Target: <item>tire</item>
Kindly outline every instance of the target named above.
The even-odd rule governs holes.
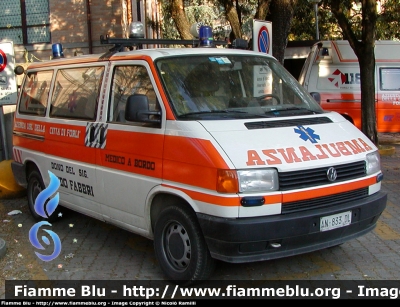
[[[203,280],[207,280],[213,273],[215,266],[215,260],[211,256],[194,212],[183,207],[174,205],[168,207],[161,212],[155,225],[154,238],[154,244],[155,254],[161,268],[166,276],[169,280],[181,285],[191,285]]]
[[[44,221],[52,222],[56,220],[60,211],[58,206],[54,212],[47,218],[42,217],[41,215],[37,214],[34,207],[36,199],[40,192],[41,192],[46,188],[44,184],[43,180],[38,170],[35,169],[30,172],[28,176],[27,192],[28,204],[29,209],[33,217],[37,220],[41,221],[46,220]]]

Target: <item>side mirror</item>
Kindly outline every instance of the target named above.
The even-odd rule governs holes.
[[[316,92],[311,92],[310,94],[318,104],[321,104],[321,98],[320,93]]]
[[[15,74],[18,75],[22,75],[25,71],[24,67],[20,65],[19,65],[15,67],[14,70]]]
[[[129,95],[127,102],[125,110],[125,120],[130,121],[142,122],[147,123],[161,123],[161,112],[157,111],[150,111],[149,108],[148,96],[141,94],[135,94],[130,96]]]

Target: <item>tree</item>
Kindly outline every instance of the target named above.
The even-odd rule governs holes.
[[[242,27],[241,29],[242,24],[240,19],[241,13],[241,8],[237,1],[233,0],[218,0],[218,4],[219,2],[224,8],[226,17],[230,24],[232,29],[231,40],[235,38],[241,38],[242,36]]]
[[[184,5],[183,0],[172,0],[171,3],[171,16],[173,19],[175,23],[177,29],[180,35],[181,39],[188,40],[193,38],[193,37],[190,32],[190,23],[189,23],[184,10]]]
[[[400,24],[400,2],[397,0],[386,0],[381,2],[381,12],[378,16],[377,25],[376,40],[400,40],[400,31],[398,31]]]
[[[254,17],[254,19],[265,20],[269,10],[269,7],[271,0],[260,0],[258,3]]]
[[[376,40],[400,40],[400,31],[397,30],[400,28],[400,1],[396,0],[377,1],[378,11],[376,29]],[[315,19],[313,7],[308,0],[298,0],[295,10],[288,39],[289,41],[300,40],[315,40]],[[318,12],[320,40],[335,40],[344,39],[342,30],[339,26],[336,18],[333,14],[330,7],[324,2],[320,2]],[[352,5],[359,2],[353,1],[347,1],[349,9],[347,16],[350,20],[354,33],[358,39],[361,39],[362,31],[361,20],[361,7]]]
[[[272,29],[273,33],[273,44],[272,48],[273,54],[283,65],[284,59],[284,54],[288,39],[291,23],[296,5],[299,0],[258,0],[256,3],[255,0],[246,1],[232,0],[216,0],[215,3],[224,8],[224,14],[232,29],[230,37],[231,41],[237,38],[243,38],[243,28],[244,20],[248,19],[251,11],[255,9],[255,18],[259,19],[272,21],[273,25]],[[175,26],[179,34],[182,39],[191,39],[190,26],[185,9],[183,0],[173,0],[169,1],[163,1],[163,6],[166,11],[166,19],[169,15],[174,21]]]
[[[254,18],[258,19],[271,21],[273,25],[272,29],[273,41],[272,52],[273,50],[273,56],[277,58],[282,65],[284,61],[284,54],[288,41],[288,37],[295,8],[298,0],[258,0],[254,17]],[[238,38],[242,38],[243,33],[242,30],[243,23],[242,22],[242,14],[244,11],[245,6],[236,0],[217,0],[224,7],[227,20],[230,22],[232,29],[232,34],[231,39]]]
[[[298,0],[295,8],[288,39],[293,41],[316,40],[315,35],[316,31],[315,28],[316,24],[314,6],[307,0]],[[319,35],[321,40],[337,39],[338,37],[342,38],[342,34],[335,18],[329,9],[319,3],[318,13]]]
[[[183,39],[189,40],[194,38],[190,32],[190,28],[193,23],[202,23],[206,25],[213,26],[213,22],[217,20],[222,20],[228,17],[231,19],[230,23],[234,25],[234,29],[239,37],[242,37],[241,27],[241,23],[239,22],[237,14],[232,14],[233,11],[229,5],[229,0],[223,5],[217,0],[214,2],[221,5],[225,8],[224,11],[225,18],[221,15],[219,7],[210,5],[204,0],[193,0],[189,1],[177,0],[173,0],[169,1],[161,1],[163,11],[164,21],[162,24],[163,34],[164,38]],[[246,16],[250,15],[248,11],[244,10]],[[218,29],[224,33],[223,29]],[[179,35],[176,35],[176,30]]]
[[[291,27],[291,23],[294,13],[294,9],[297,3],[297,0],[272,0],[269,7],[269,12],[266,19],[272,22],[273,42],[273,55],[282,65],[284,62],[284,53],[287,45],[289,32]]]
[[[277,58],[282,65],[284,61],[284,54],[288,41],[288,37],[295,8],[298,0],[259,0],[257,3],[256,10],[254,16],[255,19],[267,20],[273,22],[272,31],[273,39],[272,52],[273,56]],[[242,20],[241,14],[243,11],[243,6],[239,5],[239,1],[227,0],[217,0],[224,6],[226,13],[229,12],[226,16],[232,27],[233,31],[232,39],[239,37],[241,39],[242,31],[236,28],[238,21],[241,30],[242,26],[241,20]]]
[[[344,39],[348,40],[358,59],[360,70],[361,94],[361,130],[375,145],[379,144],[376,121],[375,98],[375,56],[374,51],[376,35],[377,11],[377,4],[375,0],[363,0],[360,2],[361,6],[361,37],[360,41],[354,32],[350,17],[354,6],[353,1],[333,0],[324,0],[324,3],[330,7],[337,20],[339,25],[343,32]]]

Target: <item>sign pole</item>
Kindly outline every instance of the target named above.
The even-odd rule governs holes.
[[[6,131],[4,114],[4,110],[2,105],[0,105],[1,109],[0,116],[0,128],[1,132],[2,148],[4,160],[8,160],[9,158],[7,142],[6,137]]]

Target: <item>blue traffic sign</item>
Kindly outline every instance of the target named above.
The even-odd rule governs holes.
[[[7,58],[5,53],[0,49],[0,72],[1,72],[6,68],[7,64]]]
[[[270,37],[269,32],[266,26],[262,26],[259,31],[258,36],[258,51],[260,52],[269,53],[270,43]]]

